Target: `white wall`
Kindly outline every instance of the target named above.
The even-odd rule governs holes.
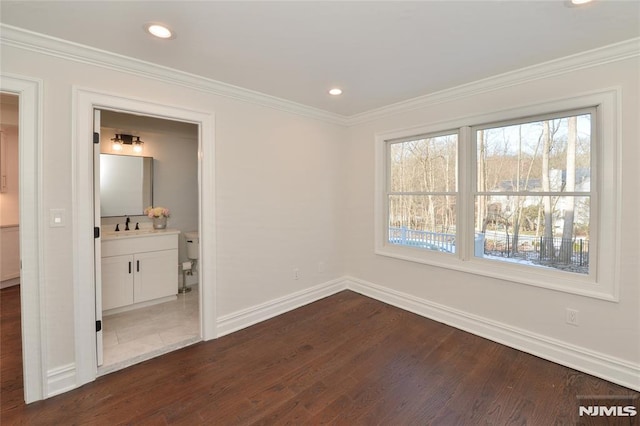
[[[72,243],[72,199],[73,195],[71,133],[72,89],[74,85],[156,103],[215,113],[216,146],[217,282],[218,315],[224,315],[281,297],[339,277],[343,272],[343,237],[335,230],[342,217],[342,206],[338,205],[343,181],[340,159],[344,145],[345,130],[340,126],[183,86],[168,84],[161,81],[3,45],[1,52],[2,72],[39,78],[44,81],[43,178],[43,209],[47,218],[50,208],[65,208],[68,220],[66,228],[44,228],[44,291],[47,344],[46,369],[51,370],[74,362],[74,329]],[[316,264],[320,260],[325,261],[326,271],[318,274]],[[296,267],[301,271],[300,280],[293,280],[291,270]]]
[[[531,334],[573,345],[640,366],[640,287],[639,261],[640,222],[636,219],[640,206],[640,181],[637,170],[640,162],[638,118],[640,114],[638,95],[640,91],[638,59],[631,59],[503,88],[424,106],[353,126],[349,130],[349,145],[346,153],[348,174],[346,189],[347,222],[350,226],[346,263],[349,275],[422,300],[483,318],[487,320],[524,330]],[[394,130],[535,104],[555,99],[616,86],[622,87],[622,196],[621,221],[623,238],[620,253],[620,302],[616,303],[579,296],[381,256],[374,255],[374,133]],[[565,324],[565,310],[568,306],[580,311],[580,325],[576,327]]]

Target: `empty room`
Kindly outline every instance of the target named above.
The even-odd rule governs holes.
[[[496,1],[1,1],[0,6],[0,222],[1,276],[0,423],[5,424],[434,424],[636,424],[640,419],[640,180],[635,171],[640,163],[640,2],[608,0]]]

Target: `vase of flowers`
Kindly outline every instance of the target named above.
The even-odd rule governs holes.
[[[162,207],[155,207],[149,206],[144,210],[144,214],[153,220],[153,229],[165,229],[167,224],[167,219],[170,215],[169,209]]]

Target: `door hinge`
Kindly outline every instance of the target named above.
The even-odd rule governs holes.
[[[100,228],[98,227],[94,227],[94,238],[100,238]]]
[[[96,332],[100,332],[102,329],[102,324],[101,320],[97,320],[96,323]]]
[[[100,136],[98,132],[94,132],[93,135],[93,143],[95,144],[99,144],[100,140]]]

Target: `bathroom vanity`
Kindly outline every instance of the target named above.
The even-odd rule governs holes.
[[[172,229],[160,230],[146,229],[144,230],[112,232],[105,233],[102,237],[101,248],[102,308],[105,315],[175,299],[178,291],[178,236],[180,231]]]

